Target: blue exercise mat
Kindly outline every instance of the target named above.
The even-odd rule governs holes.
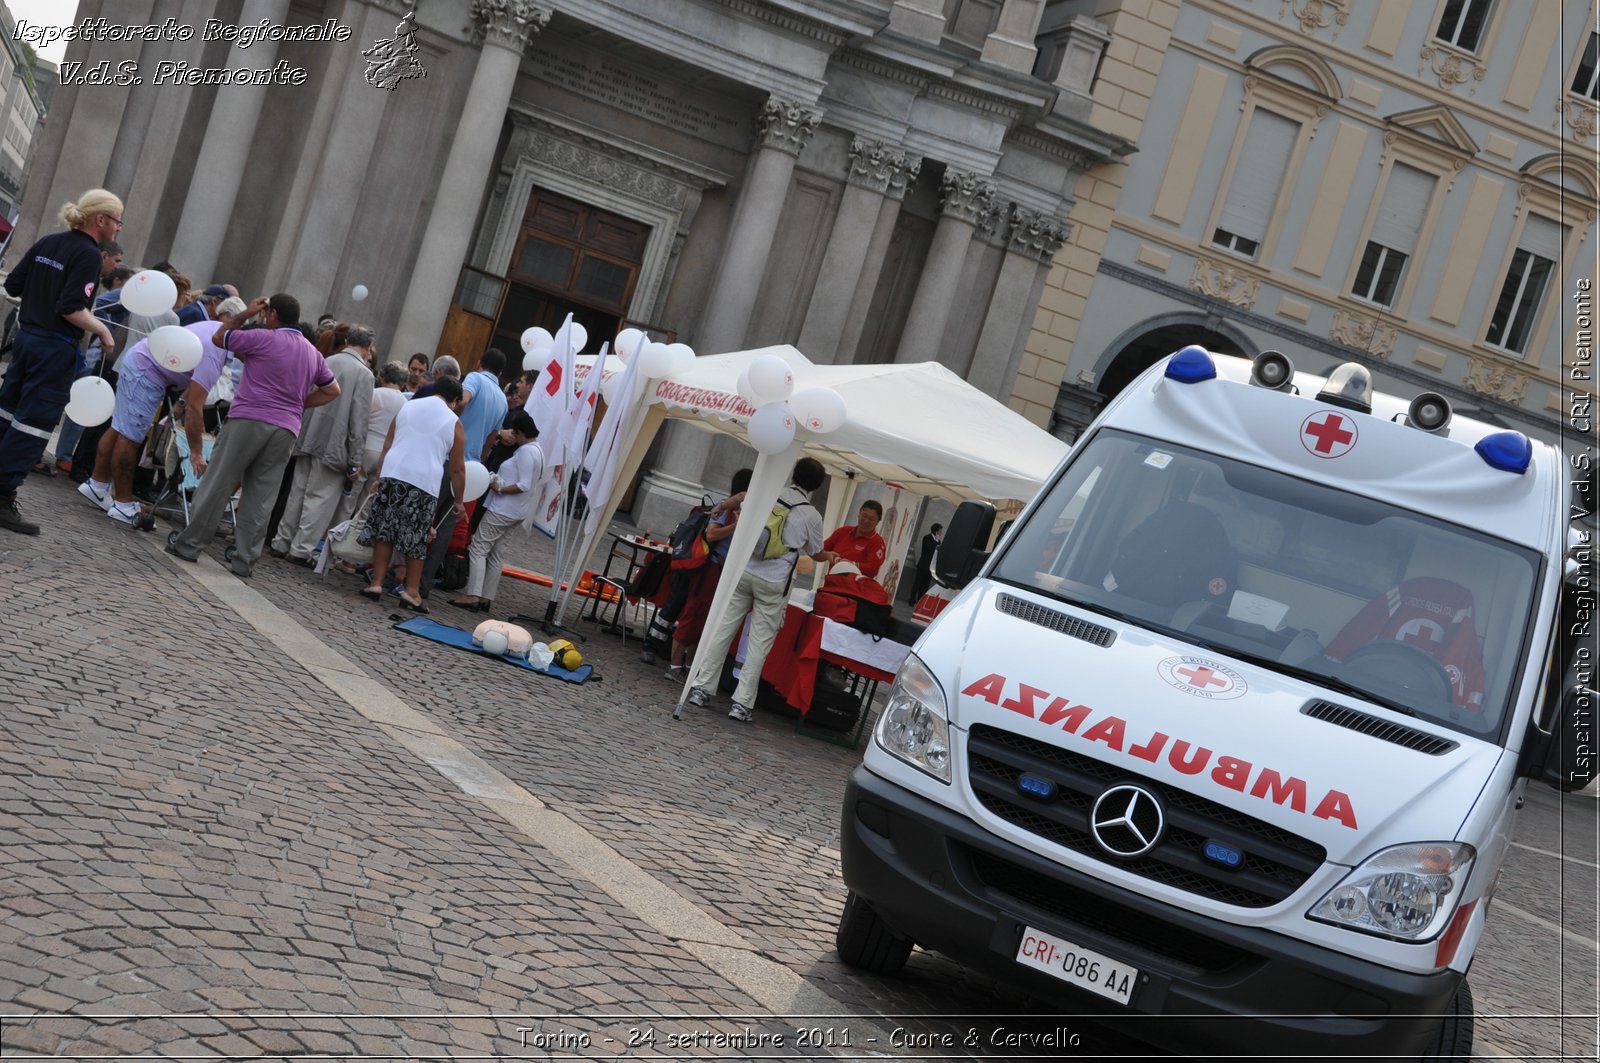
[[[394,628],[449,646],[470,651],[486,657],[491,655],[473,643],[471,632],[443,624],[422,615],[395,624]],[[508,654],[498,656],[500,660],[543,675],[573,683],[584,683],[593,672],[593,667],[585,662],[575,670],[569,670],[553,663],[546,669],[541,669],[525,659]]]

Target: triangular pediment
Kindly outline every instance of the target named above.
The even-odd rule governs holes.
[[[1407,132],[1413,136],[1437,141],[1452,151],[1470,156],[1478,153],[1479,147],[1452,112],[1441,104],[1391,115],[1386,121],[1390,126]]]

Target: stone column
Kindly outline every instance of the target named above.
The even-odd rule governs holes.
[[[755,157],[732,219],[728,239],[696,338],[695,348],[709,354],[742,349],[797,158],[822,115],[808,106],[768,97],[758,118],[759,141]]]
[[[1047,271],[1070,230],[1066,222],[1050,215],[1012,205],[1009,214],[1010,227],[1004,258],[966,380],[1004,404],[1009,398],[1024,347],[1034,317],[1036,281]]]
[[[890,177],[865,254],[864,261],[836,349],[836,362],[846,363],[854,361],[859,343],[892,239],[902,203],[907,192],[920,174],[921,157],[910,156],[898,163]]]
[[[982,59],[1024,74],[1031,73],[1036,55],[1035,39],[1045,8],[1044,0],[1003,0],[1003,6],[995,29],[985,40],[981,55]]]
[[[476,36],[483,44],[418,253],[399,321],[388,350],[434,352],[452,303],[455,285],[470,244],[473,224],[495,162],[495,149],[527,41],[549,21],[552,11],[526,0],[474,0],[472,7]]]
[[[339,77],[342,82],[327,92],[337,100],[328,125],[320,158],[315,159],[314,177],[307,190],[303,208],[290,216],[302,217],[287,270],[278,275],[287,277],[283,289],[297,295],[305,306],[349,308],[348,293],[341,296],[332,291],[390,93],[368,84],[364,64],[351,62]],[[385,8],[367,7],[356,31],[361,42],[369,42],[390,36],[399,18],[392,3]]]
[[[172,43],[163,39],[144,43],[137,58],[144,83],[126,88],[126,101],[107,170],[104,187],[126,200],[131,190],[161,88],[150,82],[161,61],[171,56]],[[160,25],[170,18],[176,24],[182,24],[182,0],[158,0],[149,17],[151,22]],[[142,231],[148,233],[148,221]],[[141,212],[134,210],[135,218]]]
[[[202,142],[201,163],[191,181],[168,259],[196,283],[204,283],[214,272],[219,254],[229,229],[266,91],[260,86],[232,84],[218,87]],[[276,62],[277,41],[257,41],[251,48],[229,50],[229,62],[232,69],[267,70]],[[283,24],[288,18],[289,0],[246,0],[240,16],[240,24]]]
[[[967,250],[978,224],[989,209],[997,187],[992,180],[976,174],[948,170],[942,178],[940,215],[895,357],[897,363],[930,361],[938,358],[949,314],[957,295]]]
[[[814,362],[829,363],[840,360],[840,342],[853,300],[859,288],[870,247],[891,179],[905,164],[905,153],[884,143],[856,137],[852,141],[846,183],[797,346]]]

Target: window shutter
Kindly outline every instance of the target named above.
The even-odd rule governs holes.
[[[1552,220],[1531,212],[1522,231],[1518,246],[1534,254],[1554,262],[1562,261],[1562,251],[1567,228]]]
[[[1371,236],[1373,241],[1409,255],[1414,252],[1419,232],[1436,179],[1433,175],[1403,164],[1396,164],[1392,168]]]
[[[1264,240],[1266,228],[1282,185],[1299,131],[1299,123],[1258,108],[1254,111],[1220,217],[1219,228],[1259,243]]]

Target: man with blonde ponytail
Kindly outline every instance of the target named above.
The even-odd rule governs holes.
[[[43,237],[25,251],[5,281],[5,291],[21,300],[12,360],[0,387],[0,526],[18,534],[37,535],[40,527],[22,517],[15,494],[30,469],[37,463],[68,401],[85,330],[97,336],[106,355],[113,353],[116,344],[106,324],[93,316],[91,307],[102,269],[101,244],[114,238],[122,227],[123,204],[117,196],[103,189],[95,189],[63,207],[60,216],[69,229]]]

